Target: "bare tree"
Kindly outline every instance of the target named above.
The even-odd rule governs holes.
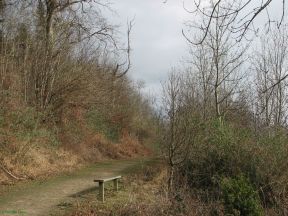
[[[214,103],[215,115],[221,122],[223,117],[229,108],[229,101],[231,101],[234,94],[237,93],[237,87],[239,87],[240,83],[244,76],[240,69],[245,60],[244,55],[248,47],[248,45],[244,47],[240,45],[236,40],[231,39],[231,32],[229,29],[232,21],[228,19],[226,15],[229,11],[218,6],[215,9],[216,18],[211,21],[204,42],[196,46],[201,46],[192,56],[193,61],[192,62],[196,72],[198,73],[201,78],[201,84],[205,94],[205,103],[207,103],[207,97],[212,88]],[[207,19],[204,15],[203,20],[204,26],[207,20]],[[192,49],[196,47],[193,42],[190,42]],[[201,32],[206,31],[199,27]]]
[[[224,0],[210,1],[193,0],[194,7],[197,9],[191,10],[184,5],[184,9],[191,14],[199,14],[203,15],[207,17],[209,21],[202,26],[203,34],[200,40],[194,41],[195,44],[199,44],[203,43],[208,34],[209,29],[213,22],[213,20],[217,19],[221,17],[227,19],[231,24],[230,31],[237,35],[238,40],[241,41],[245,37],[247,32],[253,30],[256,34],[257,30],[254,25],[254,21],[261,15],[266,15],[267,19],[267,25],[269,30],[271,22],[276,22],[279,28],[283,22],[285,16],[286,6],[286,0],[267,0],[263,1],[253,0],[244,0],[228,1]],[[279,5],[281,5],[281,15],[278,20],[271,20],[269,12],[270,7],[272,3],[276,2]],[[227,10],[227,13],[221,15],[217,13],[218,8],[222,9]],[[225,27],[224,25],[221,27]],[[185,35],[184,30],[183,33]]]
[[[181,76],[175,72],[171,73],[167,82],[163,87],[164,97],[163,95],[164,112],[167,119],[167,132],[166,130],[164,141],[167,146],[167,157],[169,168],[169,176],[168,187],[170,192],[173,192],[174,188],[174,175],[175,169],[183,164],[186,158],[189,153],[189,142],[192,135],[189,129],[189,113],[185,106],[185,98],[183,94],[183,84]]]
[[[287,59],[288,55],[288,48],[286,43],[288,38],[286,25],[282,25],[280,29],[274,28],[268,35],[263,37],[261,41],[261,49],[257,52],[256,52],[253,64],[257,74],[256,81],[257,89],[258,107],[257,105],[258,114],[265,123],[266,126],[273,125],[285,125],[287,118],[287,82],[282,78],[288,76],[288,63]]]
[[[133,20],[128,21],[127,26],[127,48],[121,49],[125,52],[126,56],[126,60],[122,63],[116,63],[116,65],[114,69],[112,74],[115,79],[121,78],[127,74],[131,67],[131,57],[130,59],[131,51],[131,34],[135,19],[131,19]]]
[[[209,34],[209,30],[213,24],[214,21],[220,18],[228,21],[219,25],[220,28],[225,28],[233,34],[231,34],[239,43],[244,38],[248,40],[248,33],[252,31],[255,35],[259,32],[259,28],[254,25],[257,18],[265,19],[266,15],[266,23],[265,27],[267,32],[271,31],[272,25],[270,24],[275,24],[278,29],[283,25],[285,16],[285,12],[287,9],[286,0],[267,0],[263,1],[253,0],[244,0],[228,1],[224,0],[210,1],[193,0],[192,2],[193,6],[190,10],[188,6],[187,8],[184,1],[183,6],[187,13],[192,14],[197,17],[198,15],[206,17],[207,21],[201,24],[201,27],[193,22],[188,22],[188,26],[196,29],[200,29],[202,33],[200,37],[195,38],[191,37],[188,33],[190,29],[187,31],[183,29],[182,32],[183,35],[189,43],[196,45],[200,45],[205,41]],[[273,4],[278,6],[281,12],[277,18],[272,19],[270,13]],[[283,81],[288,77],[288,75],[281,77],[278,81],[279,83]],[[267,89],[268,90],[275,87],[278,83],[275,83]],[[219,9],[227,12],[218,14]],[[229,24],[227,27],[227,22]]]
[[[202,113],[202,117],[204,121],[208,119],[212,112],[211,108],[213,107],[212,98],[213,100],[213,86],[211,85],[213,80],[213,65],[211,62],[211,56],[209,52],[209,48],[202,45],[200,45],[195,47],[193,46],[190,47],[190,57],[188,61],[189,67],[187,80],[189,89],[187,92],[197,92],[197,102],[194,101],[194,104],[200,103],[201,110],[199,111]],[[197,88],[197,90],[193,91],[193,88]]]
[[[20,78],[22,85],[19,96],[23,96],[25,103],[37,107],[37,109],[42,111],[59,108],[74,92],[87,90],[92,85],[87,83],[89,76],[95,76],[91,73],[107,73],[107,77],[113,81],[105,84],[109,86],[107,93],[116,97],[114,87],[116,81],[125,77],[131,66],[131,47],[130,36],[133,24],[133,20],[128,22],[127,33],[127,47],[121,44],[116,35],[117,31],[117,27],[110,24],[103,16],[101,12],[103,8],[111,10],[109,4],[104,0],[94,0],[90,1],[82,0],[65,1],[55,0],[39,0],[35,1],[29,0],[24,1],[16,0],[7,0],[5,6],[7,6],[7,24],[3,31],[3,35],[9,35],[8,40],[2,47],[5,45],[4,52],[0,57],[6,63],[1,65],[1,82],[6,83],[14,77],[13,83],[16,83],[15,77]],[[108,63],[106,65],[104,55],[107,55]],[[90,54],[84,54],[86,51]],[[16,77],[16,71],[19,73]],[[97,65],[93,63],[97,61]],[[15,59],[11,58],[13,55]]]
[[[44,53],[41,55],[46,59],[44,63],[45,67],[41,69],[42,73],[35,74],[36,90],[35,88],[36,98],[41,109],[45,109],[50,104],[52,95],[55,95],[55,82],[59,76],[59,72],[58,68],[62,58],[60,54],[61,50],[70,49],[71,44],[80,42],[87,39],[96,38],[101,43],[103,42],[106,46],[109,41],[116,45],[116,43],[113,37],[113,27],[107,24],[107,22],[99,15],[99,11],[93,11],[96,5],[107,6],[98,1],[89,1],[79,0],[69,1],[47,0],[48,1],[38,0],[38,12],[39,28],[43,30],[43,34],[45,31],[44,42]],[[95,15],[94,21],[99,23],[93,25],[88,19]]]

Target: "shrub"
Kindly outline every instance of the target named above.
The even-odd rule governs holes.
[[[45,145],[48,147],[57,147],[61,144],[58,139],[58,128],[54,125],[52,119],[48,126],[47,122],[45,125],[42,121],[43,114],[38,112],[34,109],[30,107],[27,108],[11,111],[8,115],[9,122],[4,122],[10,127],[11,131],[8,130],[7,139],[10,140],[9,136],[10,137],[16,138],[17,141],[21,143],[31,143],[26,145],[27,149],[32,146],[39,145]],[[16,149],[20,150],[23,148],[21,144],[18,144]]]
[[[5,119],[4,116],[5,118],[5,113],[4,108],[0,106],[0,127],[3,127],[5,123]]]
[[[30,131],[36,128],[39,122],[39,119],[36,112],[33,108],[27,108],[27,109],[11,112],[11,119],[12,119],[11,123],[11,127],[15,130],[20,130],[18,129],[24,130],[28,130]]]
[[[273,133],[262,134],[258,135],[252,130],[248,128],[240,128],[234,125],[224,123],[222,126],[214,122],[207,122],[195,132],[195,143],[191,148],[191,152],[184,165],[179,170],[180,177],[186,180],[190,188],[197,189],[198,195],[206,201],[210,201],[217,200],[221,194],[221,190],[220,186],[223,178],[236,178],[241,175],[246,176],[254,187],[261,192],[259,195],[263,206],[270,207],[285,208],[285,196],[282,191],[285,191],[288,173],[287,168],[288,163],[287,159],[288,153],[287,142],[288,144],[287,132],[278,130]]]
[[[228,214],[246,216],[258,216],[263,215],[262,207],[261,207],[259,195],[248,180],[242,175],[235,178],[223,178],[221,185],[221,189],[223,194],[223,198],[225,210],[225,213]]]
[[[241,173],[245,173],[248,175],[255,173],[255,167],[250,164],[251,160],[247,160],[243,158],[251,158],[251,153],[245,149],[243,145],[238,145],[243,139],[242,137],[240,142],[239,137],[232,129],[225,125],[220,126],[213,122],[210,124],[205,125],[205,129],[201,128],[196,138],[197,145],[194,145],[190,155],[184,166],[180,170],[181,175],[186,177],[190,186],[199,188],[212,190],[218,187],[220,182],[223,177],[231,177],[239,175]]]
[[[95,131],[102,133],[109,139],[113,141],[118,141],[120,133],[120,129],[118,125],[116,124],[111,124],[108,118],[107,119],[107,115],[102,114],[101,111],[98,110],[94,108],[87,113],[86,117],[89,127]]]

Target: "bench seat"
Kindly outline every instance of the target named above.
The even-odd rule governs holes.
[[[119,179],[122,177],[120,176],[114,176],[116,177],[104,178],[94,180],[94,182],[107,182],[112,180]]]

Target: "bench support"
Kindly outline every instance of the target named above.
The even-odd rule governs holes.
[[[118,190],[118,179],[114,179],[113,182],[114,180],[114,188],[117,192]]]
[[[104,182],[99,182],[99,196],[101,201],[104,202],[104,197],[105,195],[104,192],[105,194],[104,189]]]

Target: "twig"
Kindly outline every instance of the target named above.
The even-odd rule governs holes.
[[[16,180],[24,180],[27,178],[19,177],[15,176],[14,174],[7,169],[1,164],[0,165],[0,169],[2,169],[5,174],[12,178]]]

